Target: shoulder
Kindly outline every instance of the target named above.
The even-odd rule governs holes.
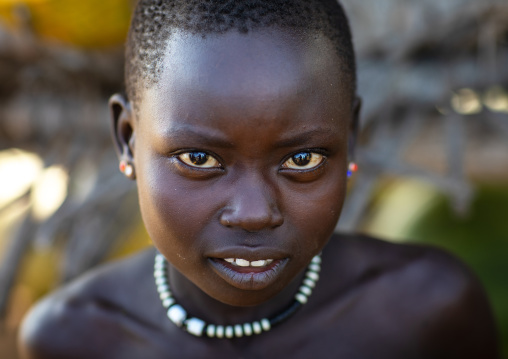
[[[422,349],[434,358],[499,358],[496,325],[490,305],[485,291],[478,279],[466,265],[450,254],[441,250],[433,248],[426,248],[423,256],[408,267],[404,277],[404,284],[413,291],[405,299],[414,301],[420,309],[416,308],[415,318],[419,318],[421,325],[420,329]]]
[[[340,235],[334,238],[335,243],[331,246],[335,253],[326,255],[334,258],[333,262],[338,263],[337,259],[352,272],[354,277],[353,281],[357,281],[361,278],[368,277],[382,283],[387,280],[393,284],[405,284],[402,286],[395,285],[392,289],[397,292],[399,290],[407,291],[409,296],[414,291],[424,293],[427,301],[433,302],[433,298],[444,302],[470,292],[484,292],[476,277],[466,265],[452,254],[436,247],[416,244],[403,244],[384,241],[369,236],[356,234],[357,235]]]
[[[23,358],[89,358],[93,356],[97,358],[114,357],[135,358],[134,353],[142,348],[134,346],[125,346],[125,338],[129,337],[133,343],[143,343],[146,336],[157,327],[158,323],[150,319],[158,316],[145,315],[138,309],[144,307],[141,303],[148,300],[158,300],[155,290],[149,287],[154,282],[145,280],[147,276],[151,276],[151,267],[147,262],[153,260],[153,250],[148,250],[127,259],[100,267],[72,282],[40,301],[26,316],[21,327],[19,338],[20,351]],[[130,354],[122,355],[120,351],[129,349]]]
[[[337,251],[350,268],[354,268],[354,275],[350,286],[357,292],[365,293],[364,301],[369,303],[362,308],[381,319],[382,326],[397,326],[399,336],[419,345],[422,353],[428,353],[428,357],[497,358],[496,325],[484,289],[476,277],[467,266],[454,256],[440,249],[428,246],[390,243],[362,235],[337,237]]]

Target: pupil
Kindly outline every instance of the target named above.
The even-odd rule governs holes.
[[[292,157],[294,163],[299,166],[304,166],[308,164],[310,162],[311,158],[311,154],[307,152],[303,152],[297,154]]]
[[[196,165],[201,165],[207,162],[208,156],[206,153],[202,152],[193,152],[189,153],[189,158],[192,163]]]

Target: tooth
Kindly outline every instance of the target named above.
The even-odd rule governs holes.
[[[225,258],[224,260],[227,262],[231,263],[235,262],[235,259],[233,258]]]
[[[250,262],[246,260],[238,258],[236,260],[236,264],[239,266],[246,267],[250,266]]]
[[[258,261],[254,261],[250,263],[252,265],[250,266],[259,267],[267,265],[267,261],[265,260],[256,260]]]

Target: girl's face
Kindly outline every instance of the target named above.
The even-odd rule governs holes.
[[[348,135],[355,119],[350,81],[340,70],[340,62],[330,41],[320,35],[290,34],[281,30],[264,30],[240,34],[235,32],[206,36],[176,33],[169,40],[162,74],[157,85],[142,91],[136,120],[133,113],[125,122],[131,127],[132,136],[121,139],[131,149],[136,170],[141,212],[148,232],[158,250],[185,276],[207,294],[223,303],[240,306],[257,305],[275,296],[299,274],[328,241],[338,220],[345,194]]]

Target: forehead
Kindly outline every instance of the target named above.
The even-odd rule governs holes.
[[[217,110],[228,113],[229,118],[281,117],[280,112],[285,112],[284,117],[288,117],[288,112],[314,111],[318,107],[329,109],[339,109],[343,112],[350,110],[352,100],[351,85],[348,77],[340,70],[342,66],[331,41],[319,33],[287,31],[276,29],[265,29],[246,33],[231,31],[224,34],[195,35],[184,31],[177,31],[171,35],[168,41],[163,62],[163,69],[157,84],[142,92],[140,108],[141,113],[149,113],[160,118],[160,111],[169,111],[180,118],[192,116],[189,112],[211,113]]]

